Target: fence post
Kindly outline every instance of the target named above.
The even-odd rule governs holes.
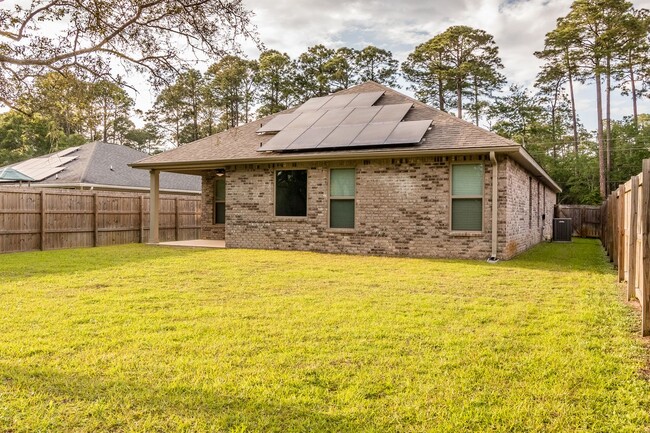
[[[643,179],[641,216],[643,247],[643,280],[641,297],[642,335],[646,336],[650,335],[650,235],[650,221],[648,209],[650,205],[650,158],[643,160],[643,168],[642,173]]]
[[[45,231],[46,223],[45,225],[46,213],[46,193],[44,189],[42,189],[40,194],[41,206],[40,210],[41,214],[40,229],[40,248],[43,252],[45,249]]]
[[[139,222],[140,228],[140,235],[139,239],[140,243],[144,243],[144,197],[145,196],[141,195],[139,196],[140,216]]]
[[[610,257],[610,261],[614,263],[615,266],[618,266],[617,260],[618,256],[618,239],[617,235],[618,223],[617,215],[618,203],[617,190],[615,190],[611,193],[612,199],[611,209],[610,211],[612,218],[611,231],[611,235],[612,249]]]
[[[617,258],[618,272],[618,278],[619,282],[624,282],[625,266],[625,254],[626,246],[624,241],[625,237],[625,185],[621,184],[618,189],[618,193],[619,199],[618,198],[617,217],[618,225],[616,233],[618,240],[618,254]]]
[[[179,201],[178,197],[175,197],[174,201],[175,211],[175,239],[176,241],[180,240],[179,237],[179,232],[180,226],[179,228],[180,223],[179,218]]]
[[[636,261],[637,257],[636,251],[637,235],[638,202],[639,179],[637,175],[631,178],[630,203],[630,223],[628,241],[629,252],[628,267],[628,300],[633,299],[635,295],[636,283],[636,269],[637,265]]]
[[[93,229],[94,227],[93,236],[93,246],[96,247],[98,246],[98,201],[97,192],[93,193]]]

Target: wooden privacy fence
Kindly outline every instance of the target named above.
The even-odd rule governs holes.
[[[147,242],[149,230],[149,194],[104,192],[5,187],[0,189],[0,252],[10,252],[115,245],[138,242]],[[199,196],[178,196],[162,195],[160,211],[160,241],[195,239],[199,237],[201,200]]]
[[[572,218],[572,236],[591,238],[601,238],[601,206],[579,205],[557,205],[555,212],[555,218]]]
[[[627,182],[611,193],[601,207],[601,240],[610,258],[618,268],[618,277],[620,282],[627,282],[627,295],[629,299],[638,299],[641,306],[643,336],[650,336],[650,215],[648,211],[650,204],[650,159],[643,160],[643,169],[639,175],[633,177]]]

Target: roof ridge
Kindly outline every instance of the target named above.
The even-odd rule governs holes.
[[[82,173],[79,179],[79,183],[84,183],[93,157],[97,148],[97,145],[98,141],[94,141],[90,143],[87,143],[88,146],[92,145],[92,149],[87,159],[86,164]]]

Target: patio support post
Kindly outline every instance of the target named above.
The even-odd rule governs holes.
[[[155,244],[159,243],[159,220],[160,204],[159,181],[160,170],[150,170],[150,212],[149,243]]]

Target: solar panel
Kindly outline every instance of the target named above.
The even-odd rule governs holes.
[[[307,111],[316,110],[320,109],[323,105],[333,98],[333,96],[324,96],[322,97],[315,97],[310,99],[304,103],[295,110],[297,112],[302,112]]]
[[[372,92],[362,93],[356,94],[356,97],[346,107],[365,107],[372,106],[384,93],[382,90],[377,92]]]
[[[316,147],[317,149],[347,147],[364,128],[367,125],[359,124],[355,124],[353,125],[340,125],[321,142]]]
[[[431,124],[430,120],[404,122],[403,119],[413,105],[412,103],[394,104],[378,106],[373,105],[384,93],[385,92],[355,93],[333,96],[312,98],[296,109],[295,113],[278,115],[258,130],[259,133],[270,132],[278,133],[257,150],[262,151],[296,151],[310,149],[326,149],[375,146],[395,144],[408,144],[419,143]]]
[[[345,107],[356,98],[357,94],[347,94],[335,96],[324,104],[320,109],[332,109],[343,108]]]
[[[422,120],[416,121],[400,122],[388,137],[384,144],[398,144],[419,143],[431,124],[431,120]]]
[[[78,156],[59,156],[60,152],[59,153],[46,157],[36,158],[14,165],[13,168],[30,177],[37,181],[42,180],[64,170],[64,165],[78,158]],[[73,152],[68,149],[67,148],[64,154],[69,154]]]
[[[278,132],[286,127],[297,118],[301,114],[296,112],[288,114],[280,114],[275,117],[256,131],[258,133]]]
[[[355,124],[367,124],[372,121],[375,115],[381,110],[381,106],[374,106],[370,107],[356,108],[341,122],[342,125]]]
[[[350,144],[354,146],[365,145],[373,145],[384,144],[386,140],[396,127],[399,121],[393,122],[371,123],[366,126],[361,132]]]
[[[78,150],[79,148],[79,146],[75,147],[73,147],[65,149],[55,154],[62,157],[63,156],[69,155],[69,154]]]
[[[411,102],[404,104],[399,104],[387,105],[381,106],[381,109],[373,119],[372,122],[382,122],[401,121],[412,106]]]
[[[341,109],[337,109],[328,111],[320,118],[314,123],[313,127],[318,127],[337,126],[354,110],[351,108],[345,108]]]
[[[308,129],[302,134],[293,141],[286,149],[287,150],[309,149],[316,147],[320,143],[331,133],[335,130],[336,126],[330,126],[328,127],[313,127]]]
[[[280,150],[284,150],[296,139],[303,133],[308,129],[306,128],[290,128],[282,131],[278,134],[272,137],[267,143],[262,146],[259,150],[263,151]]]
[[[284,129],[304,128],[308,128],[314,125],[314,123],[322,117],[327,111],[323,111],[319,110],[317,111],[313,111],[303,112],[292,122]]]

